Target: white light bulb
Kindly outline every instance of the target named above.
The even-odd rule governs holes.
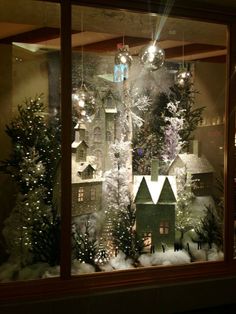
[[[148,57],[148,61],[151,62],[153,62],[155,56],[154,53],[149,53]]]
[[[83,108],[85,105],[85,101],[83,99],[79,99],[78,103],[81,108]]]
[[[120,60],[124,65],[127,61],[125,56],[121,56]]]
[[[155,53],[156,49],[157,48],[153,45],[152,45],[148,47],[148,52],[151,54]]]

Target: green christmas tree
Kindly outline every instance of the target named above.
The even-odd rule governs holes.
[[[39,96],[34,99],[26,99],[23,105],[18,105],[18,114],[6,128],[7,133],[11,139],[12,143],[12,151],[8,160],[2,161],[0,170],[11,175],[17,186],[18,190],[16,205],[5,222],[4,232],[11,257],[17,258],[24,264],[42,261],[54,265],[59,263],[59,237],[54,235],[59,233],[60,221],[56,202],[55,201],[55,193],[58,182],[57,177],[61,154],[60,151],[60,126],[59,119],[55,117],[48,117],[45,115],[46,107]]]
[[[72,234],[73,244],[72,248],[74,257],[82,263],[87,263],[97,267],[95,260],[96,255],[98,252],[98,244],[97,240],[92,231],[92,227],[89,220],[87,220],[84,225],[84,229],[85,230],[75,229]]]
[[[126,209],[119,210],[114,218],[113,223],[113,228],[112,232],[114,244],[115,247],[118,252],[121,251],[126,255],[126,258],[131,258],[135,263],[142,252],[144,247],[144,243],[143,239],[139,237],[134,227],[136,218],[135,211],[134,207],[130,204]]]
[[[206,207],[205,216],[201,219],[200,224],[201,225],[194,229],[200,241],[208,244],[210,249],[211,249],[213,244],[215,244],[218,248],[218,249],[222,248],[223,242],[223,223],[220,216],[218,211],[214,209],[211,205],[207,206]]]

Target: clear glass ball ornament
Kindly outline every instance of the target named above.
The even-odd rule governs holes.
[[[129,52],[128,46],[126,45],[124,46],[119,48],[118,51],[115,56],[115,63],[116,65],[121,64],[125,64],[123,65],[128,64],[126,65],[130,66],[133,60],[133,59],[130,53]]]
[[[95,114],[96,108],[96,104],[95,99],[92,93],[88,91],[87,87],[83,83],[79,89],[75,89],[72,95],[72,102],[79,119],[86,121],[91,121],[92,118]]]
[[[191,77],[191,73],[186,69],[182,69],[178,71],[176,77],[176,84],[181,87],[183,87],[188,81],[189,83],[189,81]]]
[[[152,44],[151,45],[145,46],[140,52],[139,56],[141,64],[143,64],[145,68],[151,71],[155,71],[162,67],[164,63],[165,58],[165,54],[164,50],[156,45]]]

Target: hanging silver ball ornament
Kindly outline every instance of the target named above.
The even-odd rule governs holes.
[[[88,91],[87,87],[83,83],[79,89],[75,89],[72,95],[72,102],[79,119],[83,120],[84,121],[91,121],[92,117],[95,115],[96,107],[95,99],[92,93]]]
[[[119,48],[118,51],[115,56],[115,63],[116,65],[121,64],[125,64],[123,65],[128,64],[126,65],[131,66],[131,64],[133,60],[133,59],[130,53],[129,54],[129,50],[128,45],[126,45],[124,46]]]
[[[189,83],[189,81],[191,77],[191,73],[186,69],[182,69],[178,71],[176,77],[176,84],[181,87],[183,87],[188,81]]]
[[[144,66],[147,69],[151,71],[155,71],[162,67],[164,63],[165,58],[165,54],[164,50],[156,45],[152,44],[148,46],[146,46],[141,50],[139,55],[140,61]]]

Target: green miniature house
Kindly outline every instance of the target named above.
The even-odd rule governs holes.
[[[175,220],[176,198],[176,184],[175,177],[169,176],[158,175],[158,161],[153,161],[152,166],[152,176],[134,176],[134,187],[136,191],[133,192],[135,196],[134,201],[136,205],[136,229],[138,234],[144,238],[153,249],[160,250],[162,246],[173,247],[175,240]]]

